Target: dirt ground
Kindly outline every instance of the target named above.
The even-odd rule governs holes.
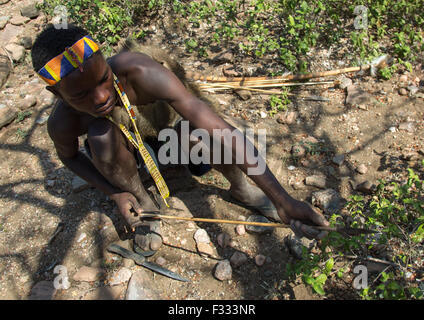
[[[74,192],[72,184],[75,175],[60,163],[46,129],[46,123],[41,121],[52,112],[53,100],[33,72],[27,52],[25,61],[15,65],[0,95],[0,102],[20,110],[24,100],[33,97],[37,103],[28,109],[32,114],[21,121],[17,120],[0,129],[0,299],[29,299],[34,297],[33,287],[43,281],[53,282],[56,276],[53,269],[59,265],[66,266],[71,287],[51,292],[50,299],[125,299],[128,280],[114,286],[110,285],[113,273],[123,267],[133,272],[145,269],[148,280],[158,293],[159,299],[273,299],[273,289],[284,281],[285,265],[293,259],[284,243],[284,238],[292,232],[287,229],[276,229],[267,234],[246,233],[240,236],[236,233],[234,225],[161,221],[165,245],[148,261],[162,261],[163,266],[189,279],[187,283],[175,281],[133,264],[104,250],[110,243],[118,241],[128,246],[122,224],[112,202],[102,192],[89,188]],[[369,102],[359,107],[346,105],[346,90],[331,86],[304,87],[290,91],[303,96],[319,95],[330,102],[310,101],[293,98],[287,113],[281,112],[273,117],[260,115],[269,109],[269,95],[253,93],[246,102],[233,92],[212,94],[219,102],[223,117],[236,126],[267,130],[267,164],[285,189],[295,198],[311,202],[311,194],[319,188],[303,184],[304,178],[313,175],[326,176],[326,187],[338,191],[344,199],[357,192],[353,186],[364,181],[375,183],[380,179],[402,179],[403,169],[418,165],[412,160],[402,160],[402,155],[411,152],[423,154],[423,128],[424,99],[400,94],[398,89],[412,85],[418,86],[424,77],[422,65],[415,65],[412,73],[406,73],[406,81],[401,81],[399,73],[387,82],[366,75],[348,74],[355,84],[369,94]],[[255,213],[231,201],[228,192],[229,184],[219,173],[212,171],[201,177],[192,177],[184,167],[173,167],[162,171],[171,192],[171,202],[183,208],[187,214],[198,217],[240,220]],[[194,60],[180,48],[173,48],[174,57],[180,60],[186,69],[208,75],[221,75],[222,65],[218,66],[210,59]],[[230,259],[236,250],[247,254],[247,261],[238,267],[234,267],[231,279],[220,281],[214,275],[214,269],[219,260]],[[292,146],[312,136],[326,148],[297,162],[293,162],[291,155]],[[205,229],[210,237],[214,253],[206,258],[198,253],[193,235],[200,228]],[[323,299],[298,282],[295,286],[289,286],[284,289],[283,299]],[[97,281],[77,281],[72,278],[82,266],[100,267],[106,273]],[[35,34],[42,27],[42,17],[26,23],[24,34]],[[221,247],[217,239],[220,233],[227,233],[233,240],[231,246]],[[166,44],[166,37],[160,33],[151,36],[151,43]],[[258,266],[254,260],[259,253],[267,258],[263,266]],[[336,155],[345,155],[345,161],[339,166],[331,160]],[[294,111],[295,121],[285,121],[280,118]],[[368,171],[360,175],[355,169],[363,163]],[[15,1],[1,6],[11,11]],[[239,65],[246,69],[250,66],[247,60]],[[344,294],[335,292],[334,298],[342,299]],[[59,225],[63,228],[52,238]]]

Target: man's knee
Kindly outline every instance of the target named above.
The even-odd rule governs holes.
[[[87,138],[92,156],[93,161],[97,162],[106,163],[113,163],[117,154],[117,151],[119,147],[119,142],[117,138],[116,129],[112,123],[106,119],[96,119],[90,126],[87,133]]]

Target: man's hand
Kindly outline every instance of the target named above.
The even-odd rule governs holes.
[[[321,239],[327,235],[327,232],[318,230],[310,226],[316,225],[319,226],[329,226],[329,223],[322,214],[319,213],[312,209],[310,205],[305,202],[300,201],[293,199],[290,204],[287,210],[282,210],[278,212],[279,215],[283,223],[290,224],[291,228],[297,236],[301,237],[304,236],[310,239],[314,238],[317,239]]]
[[[128,192],[122,192],[120,193],[116,193],[110,196],[111,199],[114,200],[117,205],[120,212],[131,229],[134,230],[134,225],[141,220],[135,216],[134,212],[131,212],[131,208],[138,214],[142,213],[142,208],[135,196]]]

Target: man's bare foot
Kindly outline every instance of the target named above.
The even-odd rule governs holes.
[[[275,221],[281,222],[280,218],[275,207],[269,199],[264,193],[261,189],[246,182],[243,187],[239,188],[233,188],[233,185],[230,189],[230,193],[232,197],[247,206],[255,209],[261,213],[262,215]]]

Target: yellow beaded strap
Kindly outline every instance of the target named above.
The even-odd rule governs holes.
[[[145,147],[142,140],[136,125],[136,116],[127,96],[124,91],[122,86],[117,77],[114,74],[114,86],[120,97],[131,120],[134,131],[137,140],[136,142],[124,125],[116,123],[110,115],[107,115],[106,118],[108,119],[116,125],[117,125],[127,138],[134,146],[138,150],[142,157],[146,165],[149,172],[154,180],[157,187],[167,207],[169,206],[166,200],[169,196],[169,190],[162,176],[150,154]]]

